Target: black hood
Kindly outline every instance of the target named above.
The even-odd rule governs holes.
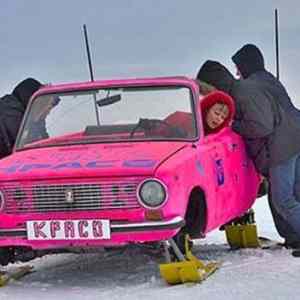
[[[262,52],[255,45],[251,44],[246,44],[233,55],[232,58],[233,61],[239,70],[241,74],[244,79],[248,77],[252,74],[258,71],[261,71],[265,69],[264,64],[264,60]]]
[[[201,81],[203,81],[217,88],[217,89],[227,93],[230,94],[235,79],[228,69],[224,66],[218,62],[209,60],[207,60],[201,67],[197,75],[197,79]]]
[[[24,107],[25,108],[26,108],[31,97],[42,85],[40,82],[32,78],[27,78],[18,84],[14,89],[12,93],[22,104]]]

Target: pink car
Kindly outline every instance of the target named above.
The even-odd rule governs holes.
[[[47,86],[39,90],[33,97],[26,114],[12,155],[0,161],[0,264],[4,265],[24,257],[33,258],[36,251],[94,247],[105,247],[135,243],[154,242],[168,239],[187,231],[193,238],[203,237],[206,233],[243,214],[251,207],[256,197],[260,179],[246,153],[242,139],[227,126],[216,132],[205,135],[202,117],[203,104],[209,96],[205,97],[199,93],[199,87],[195,81],[184,77],[157,78],[103,81]]]

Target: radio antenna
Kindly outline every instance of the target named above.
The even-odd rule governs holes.
[[[276,54],[276,76],[279,81],[279,38],[278,21],[278,11],[279,10],[275,9],[275,38]]]
[[[90,79],[92,83],[94,81],[94,77],[92,64],[90,51],[88,37],[87,28],[85,23],[83,26],[83,27],[85,42],[87,55],[88,61],[89,70],[90,74]],[[100,125],[100,121],[99,112],[97,104],[96,95],[97,94],[93,93],[94,98],[94,102],[96,115],[97,124],[98,126]]]

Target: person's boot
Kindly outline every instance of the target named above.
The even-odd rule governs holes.
[[[300,257],[300,249],[296,249],[292,251],[292,255],[295,257]]]
[[[295,249],[300,250],[300,241],[296,240],[289,240],[287,238],[283,244],[285,248],[290,249]]]

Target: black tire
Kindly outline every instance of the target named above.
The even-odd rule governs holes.
[[[12,248],[6,247],[2,247],[4,248],[0,248],[0,265],[5,266],[9,264],[9,263],[14,261],[14,252]]]

